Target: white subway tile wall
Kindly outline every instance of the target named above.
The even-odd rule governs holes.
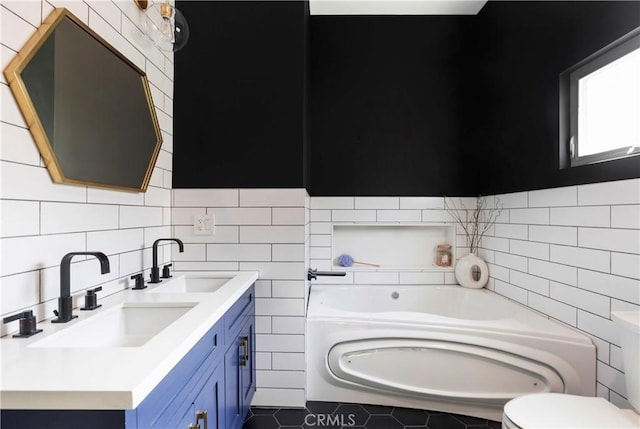
[[[174,268],[181,271],[202,270],[254,270],[260,272],[260,280],[256,283],[257,391],[253,401],[253,406],[278,406],[303,407],[305,403],[305,318],[307,290],[306,272],[309,244],[309,198],[305,189],[174,189],[172,217],[174,235],[185,242],[185,254],[173,252]],[[194,216],[213,215],[216,223],[214,236],[193,235]],[[196,249],[187,253],[189,247]]]
[[[495,258],[489,262],[490,273],[489,288],[499,293],[584,332],[591,337],[598,349],[597,378],[597,394],[620,406],[627,407],[618,328],[611,320],[610,312],[616,309],[638,309],[640,305],[640,179],[626,180],[499,195],[494,196],[500,199],[509,215],[505,219],[501,219],[483,241],[481,256],[491,251]],[[502,240],[499,246],[495,240]]]
[[[153,239],[171,234],[170,219],[173,130],[173,54],[158,51],[142,33],[144,15],[133,2],[115,1],[3,1],[0,5],[0,41],[2,70],[55,7],[67,7],[85,23],[147,73],[164,141],[148,191],[140,193],[58,184],[52,182],[3,75],[0,79],[0,249],[0,315],[5,316],[20,311],[33,310],[39,320],[53,317],[52,310],[56,308],[59,291],[59,264],[63,255],[72,251],[104,251],[110,259],[111,273],[102,276],[94,258],[78,257],[73,259],[71,279],[75,306],[83,305],[84,289],[102,285],[101,297],[115,293],[129,287],[131,274],[144,271],[146,276],[151,265],[151,246]],[[170,244],[161,245],[160,263],[170,262]],[[0,332],[3,336],[18,329],[17,322],[2,325]]]

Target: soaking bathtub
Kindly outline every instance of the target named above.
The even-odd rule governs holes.
[[[556,392],[595,396],[596,349],[587,336],[485,289],[466,289],[459,286],[337,285],[312,285],[309,300],[306,331],[307,369],[307,400],[363,403],[443,411],[501,421],[503,405],[512,398],[525,394],[543,392]]]

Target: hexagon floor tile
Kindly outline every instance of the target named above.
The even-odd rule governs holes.
[[[484,419],[440,412],[374,405],[347,404],[328,402],[308,401],[305,409],[271,408],[263,408],[251,407],[242,429],[392,429],[500,429],[501,423]]]

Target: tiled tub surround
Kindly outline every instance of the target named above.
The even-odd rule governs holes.
[[[173,252],[174,268],[181,271],[200,270],[246,271],[255,270],[261,273],[256,283],[257,389],[252,405],[262,406],[305,407],[305,316],[307,284],[306,280],[309,198],[305,189],[174,189],[173,194],[173,234],[185,242],[185,253]],[[215,216],[215,235],[193,235],[194,216],[205,215]]]
[[[610,318],[610,311],[637,308],[640,303],[640,179],[626,180],[516,193],[488,197],[491,203],[497,196],[504,208],[496,224],[484,238],[480,254],[489,264],[490,278],[487,287],[494,291],[588,334],[597,347],[597,394],[620,406],[627,407],[618,332]],[[444,208],[443,198],[384,197],[312,197],[310,219],[310,265],[324,270],[341,269],[332,263],[332,225],[346,223],[406,223],[452,222]],[[413,270],[390,270],[382,268],[359,267],[347,269],[347,276],[342,278],[318,278],[317,283],[376,284],[456,284],[453,271],[433,269]],[[458,227],[456,259],[467,253],[465,236]],[[475,198],[462,198],[461,203],[467,210],[475,208]]]
[[[71,269],[72,292],[75,296],[74,307],[83,305],[83,290],[100,285],[104,288],[97,296],[106,296],[122,290],[131,284],[130,275],[144,271],[147,278],[151,264],[151,247],[154,239],[171,236],[171,196],[173,136],[173,54],[160,52],[142,33],[144,16],[131,1],[82,1],[66,2],[52,1],[2,1],[0,5],[1,41],[1,66],[2,70],[56,5],[67,8],[139,67],[147,73],[163,139],[163,144],[146,194],[60,184],[53,184],[3,75],[0,80],[0,314],[4,316],[33,308],[38,320],[51,317],[59,295],[59,265],[63,255],[72,251],[103,251],[110,258],[111,272],[101,276],[96,258],[75,257]],[[159,259],[161,263],[170,261],[170,243],[160,246]],[[1,335],[17,330],[17,321],[1,327]]]
[[[597,395],[608,399],[617,406],[628,408],[622,363],[622,351],[620,347],[619,331],[611,320],[610,311],[637,309],[640,304],[640,179],[627,180],[498,195],[505,208],[498,221],[483,240],[480,254],[489,264],[490,277],[488,288],[586,333],[590,336],[597,348]]]

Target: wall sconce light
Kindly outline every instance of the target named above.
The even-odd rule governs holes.
[[[180,11],[166,0],[155,4],[147,8],[149,2],[145,0],[134,0],[134,3],[142,10],[146,10],[145,27],[145,31],[147,35],[154,43],[159,48],[164,51],[171,51],[175,52],[181,49],[187,44],[189,37],[189,28],[186,20]]]

